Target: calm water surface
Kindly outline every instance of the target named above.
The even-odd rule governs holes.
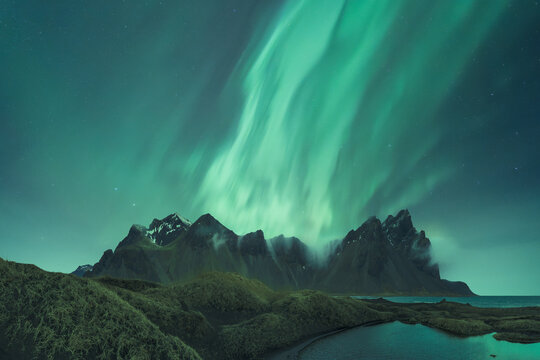
[[[477,307],[491,307],[498,308],[517,307],[540,306],[540,296],[475,296],[473,297],[384,297],[385,299],[393,302],[408,303],[434,303],[439,302],[443,299],[445,299],[452,302],[467,303]],[[356,296],[353,298],[366,299],[374,299],[379,297]]]
[[[451,336],[437,330],[420,325],[408,325],[397,322],[368,327],[360,327],[345,331],[316,341],[300,352],[299,359],[306,360],[385,359],[419,360],[426,359],[452,360],[457,359],[466,359],[483,360],[494,359],[491,355],[496,355],[495,359],[510,359],[536,360],[540,359],[540,344],[517,344],[496,340],[490,335],[462,338]]]
[[[409,325],[396,322],[370,327],[360,327],[343,332],[315,341],[299,353],[299,358],[305,360],[316,360],[375,359],[500,359],[529,359],[540,360],[540,344],[517,344],[495,340],[491,334],[480,336],[464,338],[455,337],[438,330],[419,325]],[[491,307],[496,308],[540,306],[540,296],[477,296],[475,297],[445,297],[447,301],[466,303],[479,307]],[[407,303],[433,303],[440,302],[444,297],[385,297],[388,301]],[[377,298],[375,297],[355,297],[359,298]]]

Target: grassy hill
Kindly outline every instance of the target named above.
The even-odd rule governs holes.
[[[0,358],[29,359],[200,359],[199,355],[177,337],[163,332],[140,311],[124,300],[115,292],[98,282],[79,278],[75,276],[43,271],[35,266],[19,264],[0,259]]]
[[[245,278],[237,274],[231,273],[209,272],[182,284],[161,285],[137,281],[102,278],[94,280],[116,292],[118,296],[143,313],[164,332],[178,337],[197,350],[203,358],[246,359],[257,358],[263,354],[275,349],[283,348],[307,337],[341,328],[354,326],[373,321],[384,321],[390,318],[390,314],[370,309],[366,304],[347,298],[333,298],[318,291],[282,292],[275,292],[259,281]]]
[[[232,359],[255,358],[273,349],[278,349],[315,334],[384,318],[389,316],[371,309],[361,302],[348,299],[335,299],[315,291],[288,293],[275,292],[256,280],[247,279],[236,274],[211,272],[183,284],[162,285],[145,281],[104,278],[89,279],[63,274],[46,272],[32,265],[17,264],[0,259],[0,355],[20,359],[179,359],[219,358]]]
[[[257,359],[274,350],[283,348],[316,335],[364,324],[398,320],[407,323],[419,323],[463,336],[498,332],[495,338],[521,342],[540,342],[540,312],[538,308],[507,309],[481,309],[454,303],[426,304],[396,304],[385,301],[361,301],[346,297],[332,297],[318,291],[275,292],[257,280],[248,279],[233,273],[209,272],[187,282],[164,285],[145,281],[108,278],[80,278],[73,275],[46,272],[32,265],[17,264],[0,259],[0,359]]]

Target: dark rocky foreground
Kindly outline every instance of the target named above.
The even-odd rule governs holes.
[[[430,255],[431,243],[423,231],[416,231],[408,210],[402,210],[395,216],[389,216],[383,222],[373,217],[335,243],[324,257],[317,256],[299,238],[279,236],[267,240],[261,230],[239,236],[208,214],[202,216],[193,223],[177,214],[172,214],[161,220],[154,219],[148,228],[135,224],[114,251],[108,249],[99,261],[85,273],[86,277],[110,276],[115,278],[136,279],[165,283],[189,280],[201,273],[210,271],[233,272],[259,280],[275,289],[294,290],[309,288],[332,293],[357,294],[466,296],[474,295],[465,283],[448,281],[440,278],[438,265],[433,263]]]
[[[258,359],[268,353],[317,335],[340,329],[399,320],[408,323],[419,323],[461,336],[479,335],[494,332],[497,339],[520,342],[540,342],[540,308],[484,309],[448,302],[436,304],[396,304],[382,300],[356,300],[349,297],[333,297],[318,291],[308,290],[275,292],[257,280],[247,279],[237,274],[213,272],[204,274],[187,282],[166,285],[138,280],[124,280],[105,277],[92,279],[44,271],[34,266],[0,260],[0,359]]]

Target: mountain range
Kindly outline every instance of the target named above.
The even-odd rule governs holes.
[[[430,254],[431,244],[423,231],[417,231],[414,227],[408,210],[402,210],[395,216],[389,215],[383,223],[377,217],[371,217],[360,226],[333,244],[333,248],[323,260],[297,237],[278,236],[267,240],[261,230],[239,236],[222,224],[209,213],[192,222],[175,213],[161,219],[154,219],[149,226],[133,225],[126,236],[114,250],[106,250],[100,260],[94,266],[78,269],[78,276],[83,272],[85,277],[111,276],[116,278],[137,279],[163,283],[186,281],[206,271],[218,271],[235,272],[249,278],[255,278],[276,289],[315,289],[337,294],[380,295],[423,295],[466,296],[475,295],[465,283],[445,280],[440,277],[438,265],[433,262]]]

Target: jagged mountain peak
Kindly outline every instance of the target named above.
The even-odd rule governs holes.
[[[106,275],[163,282],[184,280],[203,271],[213,270],[237,272],[249,277],[253,277],[279,288],[309,288],[337,292],[373,294],[383,292],[445,294],[472,295],[467,286],[441,280],[437,265],[431,262],[430,252],[431,244],[423,231],[417,232],[413,225],[409,211],[404,209],[393,216],[388,216],[384,222],[375,217],[371,217],[355,230],[351,231],[330,250],[327,261],[320,261],[306,244],[296,237],[277,236],[267,240],[261,229],[239,237],[210,214],[204,214],[192,224],[177,214],[172,214],[161,220],[154,219],[148,231],[145,227],[134,225],[127,236],[119,245],[114,253],[110,249],[86,276]],[[168,247],[162,249],[158,246],[148,246],[152,238],[156,239],[155,244]]]
[[[389,215],[386,220],[382,224],[383,230],[385,231],[390,242],[394,245],[396,241],[402,240],[412,235],[416,234],[416,230],[413,225],[411,216],[408,210],[400,210],[396,216]]]
[[[218,221],[214,216],[209,213],[206,213],[199,217],[193,224],[194,225],[216,226],[222,227],[226,227]]]
[[[155,244],[161,246],[165,246],[177,239],[191,227],[191,222],[185,218],[176,213],[173,213],[161,219],[154,218],[148,227],[137,224],[132,225],[126,237],[118,244],[117,248],[119,248],[134,244],[145,239],[149,240]]]
[[[168,245],[184,233],[185,233],[192,224],[189,220],[181,216],[177,213],[173,213],[160,220],[155,218],[150,225],[146,236],[152,240],[156,244],[162,246]]]
[[[266,241],[265,237],[264,236],[264,232],[260,229],[253,232],[248,233],[244,235],[239,238],[239,242],[242,242],[246,240],[254,238],[257,239],[263,239]]]
[[[149,228],[151,230],[155,229],[159,225],[164,223],[168,224],[172,226],[183,226],[188,227],[192,225],[191,221],[183,217],[177,213],[176,212],[171,214],[160,220],[158,219],[154,219],[150,225]]]
[[[382,242],[385,238],[382,225],[380,220],[376,217],[372,216],[365,221],[362,225],[355,230],[351,230],[342,240],[342,248],[353,243],[363,240],[377,241]]]
[[[269,242],[275,257],[278,258],[283,259],[288,262],[293,262],[298,263],[302,265],[306,265],[308,258],[308,248],[306,244],[296,237],[286,237],[282,234],[273,238],[269,239]]]
[[[147,237],[147,228],[141,225],[135,224],[131,226],[127,236],[117,245],[117,249],[120,248],[135,244],[139,241],[140,241],[146,237]]]
[[[213,233],[234,233],[226,227],[214,217],[211,214],[207,213],[198,218],[190,227],[190,233],[199,235]]]
[[[365,233],[369,232],[374,233],[378,233],[382,231],[382,225],[381,221],[377,217],[373,216],[367,219],[357,230],[357,232]]]
[[[238,246],[240,250],[243,255],[255,255],[253,256],[261,255],[265,255],[269,254],[267,242],[265,238],[262,230],[257,230],[257,231],[246,234],[238,239]]]
[[[232,231],[219,222],[215,217],[208,213],[198,218],[190,227],[183,238],[190,246],[197,248],[208,248],[212,246],[216,248],[223,244],[227,244],[228,247],[232,249],[237,246],[238,236]]]
[[[146,234],[147,230],[147,228],[141,225],[137,224],[133,224],[130,229],[128,234],[137,235],[142,234],[142,235]]]

